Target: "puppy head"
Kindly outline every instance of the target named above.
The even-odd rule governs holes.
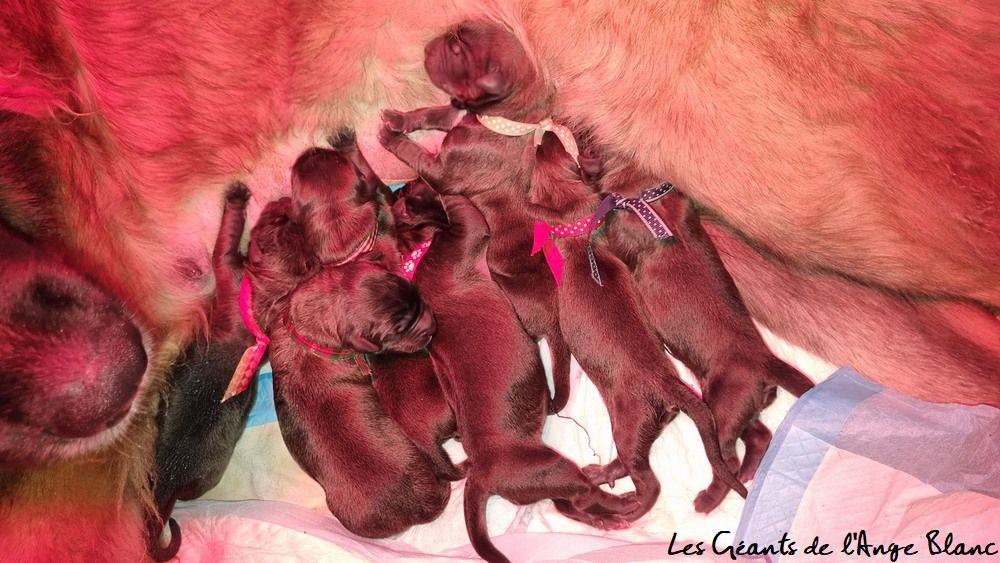
[[[295,162],[292,169],[292,198],[296,208],[296,214],[301,217],[331,201],[348,202],[359,205],[374,198],[371,187],[363,181],[361,174],[341,150],[315,147],[304,152]]]
[[[350,263],[338,266],[327,265],[297,287],[291,295],[289,317],[298,332],[321,346],[364,353],[392,352],[411,353],[427,347],[436,329],[433,315],[414,287],[399,276],[386,271],[379,263],[380,257],[370,253]]]
[[[147,371],[147,356],[143,335],[115,298],[70,266],[56,253],[37,246],[0,227],[0,247],[4,247],[0,280],[0,449],[0,466],[27,466],[50,460],[67,458],[101,448],[122,432]]]
[[[442,229],[447,227],[450,223],[443,200],[438,192],[421,179],[415,179],[390,196],[394,221],[398,230],[412,230],[426,228]]]
[[[537,74],[522,45],[512,33],[494,24],[470,21],[461,24],[431,41],[425,48],[425,68],[432,83],[451,96],[456,107],[477,110],[510,97],[520,85],[528,84],[536,78]]]
[[[338,262],[350,255],[365,238],[377,227],[382,203],[376,183],[366,182],[356,167],[344,153],[335,149],[315,148],[307,151],[298,159],[293,168],[292,187],[294,215],[302,224],[313,251],[323,263]]]
[[[261,213],[257,222],[251,231],[247,257],[248,269],[255,274],[274,277],[285,276],[296,278],[306,275],[315,265],[315,257],[309,250],[309,246],[304,232],[300,224],[292,219],[292,200],[286,197],[279,200],[268,203]]]

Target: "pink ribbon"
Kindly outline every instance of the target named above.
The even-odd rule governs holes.
[[[407,257],[402,263],[400,271],[400,275],[409,281],[412,281],[419,264],[431,245],[433,239],[428,239],[416,247]]]
[[[543,254],[556,282],[557,288],[561,287],[564,259],[554,242],[555,238],[568,238],[582,235],[590,232],[591,228],[591,216],[586,216],[569,225],[550,225],[543,222],[535,222],[533,228],[533,245],[530,255],[534,257],[540,250]],[[599,221],[592,228],[598,228],[603,221]]]
[[[246,390],[253,376],[260,364],[270,340],[253,318],[252,309],[252,289],[248,275],[244,277],[240,285],[239,302],[240,315],[245,326],[254,337],[256,342],[245,350],[234,372],[221,401],[224,402]]]

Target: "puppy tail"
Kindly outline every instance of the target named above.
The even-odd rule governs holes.
[[[162,528],[155,526],[151,527],[148,542],[149,555],[155,562],[166,562],[177,556],[181,542],[181,531],[177,522],[172,518],[168,518],[167,523],[167,527],[170,533],[170,538],[169,543],[165,546],[161,545],[160,540],[162,532]]]
[[[731,473],[722,455],[719,443],[717,426],[714,417],[709,408],[685,386],[688,395],[681,401],[679,408],[693,420],[703,442],[707,457],[715,475],[742,497],[746,498],[747,490],[737,477]]]
[[[479,556],[491,563],[509,563],[508,559],[494,546],[490,539],[487,526],[487,518],[486,507],[490,493],[479,485],[478,480],[470,473],[465,485],[464,501],[465,505],[464,510],[467,529],[472,545]]]
[[[567,404],[571,390],[570,379],[571,357],[569,348],[560,331],[553,335],[546,335],[546,340],[548,344],[552,363],[552,374],[554,386],[554,393],[549,405],[549,414],[559,413]]]
[[[783,361],[777,358],[772,358],[767,374],[772,383],[785,389],[798,397],[814,387],[814,383],[805,375],[795,368]]]

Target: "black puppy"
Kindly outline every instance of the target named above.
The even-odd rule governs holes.
[[[256,393],[253,380],[247,391],[221,403],[223,396],[245,349],[255,341],[240,319],[237,290],[244,270],[239,245],[245,223],[245,214],[250,192],[241,184],[236,184],[227,191],[221,226],[213,254],[213,267],[216,280],[216,292],[210,315],[210,330],[206,340],[197,342],[188,347],[168,378],[168,387],[161,399],[157,422],[158,432],[155,445],[154,496],[158,513],[149,523],[149,548],[151,557],[158,562],[175,557],[180,545],[180,528],[170,515],[176,500],[189,500],[201,496],[220,481],[243,429]],[[160,540],[164,521],[169,523],[171,538],[166,546]]]

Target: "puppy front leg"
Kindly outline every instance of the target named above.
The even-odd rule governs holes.
[[[458,120],[462,111],[450,105],[445,105],[422,108],[408,112],[402,112],[390,109],[382,111],[381,116],[383,123],[387,125],[395,132],[404,134],[420,130],[429,130],[450,131]]]
[[[379,141],[385,149],[392,153],[401,161],[412,169],[427,182],[437,189],[441,184],[443,167],[439,159],[434,155],[428,152],[423,148],[400,133],[393,130],[384,122],[379,131]]]
[[[213,270],[216,280],[216,293],[214,303],[213,332],[219,331],[228,333],[239,321],[235,314],[225,314],[235,312],[239,285],[243,272],[243,259],[239,249],[245,225],[247,207],[251,192],[244,184],[237,182],[228,188],[219,232],[214,246],[212,258]]]

